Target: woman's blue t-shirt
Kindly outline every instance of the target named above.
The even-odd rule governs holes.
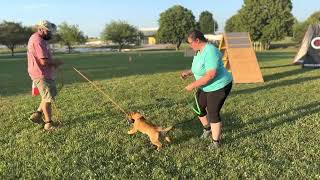
[[[207,71],[212,70],[216,70],[216,74],[214,78],[204,86],[200,87],[203,91],[208,92],[219,90],[227,85],[232,81],[232,77],[231,75],[226,69],[223,64],[222,59],[222,55],[220,51],[213,45],[207,43],[201,53],[200,51],[194,56],[193,60],[191,70],[194,75],[195,79],[197,80],[204,76]]]

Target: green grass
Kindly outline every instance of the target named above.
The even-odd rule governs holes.
[[[132,54],[133,62],[128,64],[128,54],[117,54],[107,53],[58,55],[58,57],[65,60],[64,75],[64,86],[60,92],[56,103],[61,113],[62,128],[53,132],[43,132],[42,127],[31,124],[27,119],[30,112],[34,111],[39,102],[39,98],[31,97],[31,83],[26,71],[26,57],[0,56],[0,120],[1,124],[0,137],[0,179],[62,178],[67,179],[137,179],[170,179],[225,179],[245,178],[264,179],[313,179],[320,178],[320,122],[320,112],[319,95],[320,78],[318,70],[313,69],[309,70],[290,65],[295,53],[291,51],[282,50],[259,53],[258,58],[266,82],[257,84],[236,84],[222,111],[224,125],[222,148],[215,150],[208,150],[209,140],[199,139],[202,129],[191,110],[186,107],[187,99],[192,100],[192,94],[181,91],[188,82],[182,82],[178,76],[181,70],[190,67],[192,59],[183,57],[183,52],[164,52]],[[129,129],[124,117],[109,101],[105,99],[71,69],[72,64],[98,84],[127,111],[137,110],[145,115],[147,119],[164,127],[194,119],[178,126],[168,133],[173,140],[172,144],[166,144],[162,151],[158,152],[150,144],[147,137],[141,133],[131,136],[126,134]],[[61,80],[58,73],[57,83],[60,88]]]
[[[1,48],[0,49],[0,55],[6,54],[11,55],[11,50],[5,47]],[[14,53],[25,53],[27,51],[25,47],[17,47],[19,48],[15,48]]]

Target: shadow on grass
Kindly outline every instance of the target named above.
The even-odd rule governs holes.
[[[295,69],[287,71],[276,73],[269,75],[267,75],[263,76],[263,77],[266,83],[268,81],[276,80],[287,77],[299,74],[301,74],[315,70],[317,69],[300,68],[299,69]]]
[[[282,52],[277,52],[267,51],[265,52],[258,52],[257,55],[257,59],[262,62],[265,61],[274,61],[274,60],[278,61],[290,59],[293,59],[295,55],[295,52],[289,52],[291,51],[287,52],[286,51]]]
[[[298,43],[292,42],[289,43],[285,43],[277,44],[271,44],[270,49],[287,48],[292,47],[297,48],[298,47]]]
[[[285,67],[295,66],[297,65],[291,64],[287,64],[285,65],[271,66],[262,66],[259,68],[264,69],[280,68]]]
[[[280,126],[282,126],[287,123],[292,123],[303,117],[314,114],[315,113],[319,113],[320,109],[320,103],[318,102],[313,102],[306,105],[300,106],[297,107],[289,110],[287,110],[273,114],[269,116],[261,117],[253,119],[246,123],[242,123],[239,121],[234,121],[234,124],[229,121],[224,122],[226,127],[227,125],[227,132],[232,133],[232,131],[236,131],[240,132],[239,135],[233,136],[228,136],[226,139],[226,143],[232,143],[239,140],[239,139],[257,135],[265,131],[269,131]],[[258,126],[250,130],[244,130],[251,126],[251,125]]]
[[[175,128],[178,128],[182,130],[183,131],[182,135],[176,138],[174,144],[179,144],[189,140],[189,139],[194,138],[200,138],[203,132],[203,129],[201,124],[197,116],[194,117],[194,118],[187,120],[181,122],[176,124]],[[232,131],[237,130],[235,126],[239,125],[238,124],[234,122],[239,122],[237,117],[228,112],[226,113],[222,113],[221,115],[223,126],[223,134],[226,133],[232,133]]]
[[[257,87],[246,89],[240,90],[236,90],[232,92],[232,93],[236,95],[241,94],[245,94],[254,93],[258,91],[264,90],[268,90],[276,88],[283,87],[287,86],[294,85],[306,82],[306,81],[319,80],[320,78],[320,77],[303,77],[305,78],[300,78],[288,80],[281,81],[270,84],[265,85]]]
[[[192,138],[196,137],[200,137],[203,129],[200,122],[197,117],[196,117],[189,119],[175,124],[174,129],[180,129],[183,131],[181,135],[175,138],[175,139],[173,142],[173,144],[180,144],[186,141],[187,141]]]

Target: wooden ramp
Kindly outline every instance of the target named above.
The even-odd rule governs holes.
[[[232,73],[233,79],[235,83],[253,83],[264,82],[256,56],[255,52],[252,47],[252,43],[249,34],[245,32],[240,32],[238,33],[224,33],[222,41],[221,40],[219,48],[223,55],[223,59],[225,67]]]

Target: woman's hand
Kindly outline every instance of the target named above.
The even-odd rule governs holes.
[[[209,82],[215,77],[216,71],[217,70],[209,70],[204,76],[197,80],[193,82],[184,88],[188,91],[191,91],[196,88],[198,88],[205,85]]]
[[[190,92],[191,91],[195,88],[194,87],[192,83],[185,87],[186,90]]]
[[[180,74],[180,78],[183,80],[187,79],[188,77],[192,75],[192,74],[191,70],[186,70],[184,71]]]

